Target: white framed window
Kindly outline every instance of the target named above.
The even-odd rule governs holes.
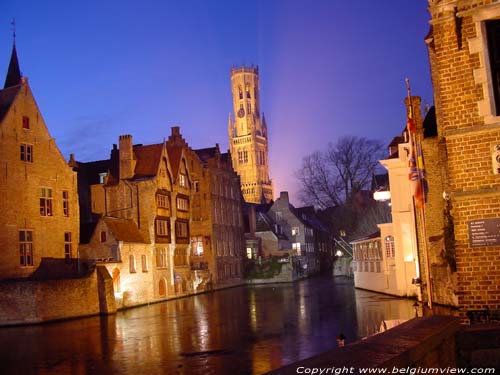
[[[191,240],[192,254],[195,256],[202,256],[204,252],[203,243],[203,237],[201,236],[194,236],[196,237],[192,237]]]
[[[44,188],[40,188],[40,215],[43,216],[52,216],[53,214],[53,204],[52,189],[43,187]]]
[[[73,254],[72,253],[72,236],[71,232],[65,232],[64,234],[64,238],[65,258],[67,259],[71,259]]]
[[[159,236],[164,236],[162,237],[169,236],[169,220],[167,219],[156,219],[156,234]]]
[[[170,207],[170,200],[168,195],[162,194],[157,194],[156,196],[157,202],[157,206],[160,208],[169,209]]]
[[[187,176],[185,174],[181,173],[179,176],[179,185],[182,187],[186,187],[187,185]]]
[[[189,199],[183,196],[178,196],[176,197],[176,201],[177,209],[180,211],[188,211],[189,209]]]
[[[65,217],[69,217],[69,192],[65,190],[62,193],[62,200],[63,210],[63,214]]]
[[[387,236],[385,239],[385,243],[386,257],[389,258],[394,258],[395,256],[395,248],[394,237],[392,236]]]
[[[20,260],[20,265],[24,267],[33,266],[34,263],[33,258],[33,231],[29,230],[19,230],[19,238]]]
[[[292,236],[300,235],[299,234],[299,227],[292,227],[291,234],[292,232]]]

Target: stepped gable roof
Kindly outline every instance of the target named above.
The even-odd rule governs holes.
[[[136,243],[147,243],[142,237],[140,233],[136,223],[131,219],[124,219],[106,216],[102,218],[108,228],[112,233],[116,240],[120,241]]]
[[[438,135],[437,130],[437,124],[436,119],[435,106],[432,106],[427,113],[423,122],[424,134],[424,138],[433,137]]]
[[[21,84],[17,84],[19,85],[9,87],[4,89],[0,90],[0,124],[3,120],[3,119],[7,113],[15,99],[22,86]]]
[[[20,85],[22,76],[19,65],[15,43],[13,47],[5,82],[4,88],[8,88],[10,87]]]
[[[133,150],[136,161],[134,179],[138,179],[156,176],[159,166],[161,159],[163,147],[163,143],[143,146],[145,145],[134,145]]]

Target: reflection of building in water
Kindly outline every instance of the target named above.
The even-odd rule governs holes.
[[[365,337],[378,332],[383,321],[386,320],[404,320],[413,318],[416,315],[413,307],[413,300],[409,300],[398,299],[388,296],[375,294],[371,292],[360,290],[356,290],[356,306],[358,337]]]

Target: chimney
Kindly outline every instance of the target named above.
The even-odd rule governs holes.
[[[175,138],[175,137],[179,137],[180,135],[180,127],[178,126],[173,126],[175,127],[171,127],[171,136]]]
[[[411,102],[413,118],[415,122],[416,126],[416,133],[418,134],[422,134],[423,130],[423,124],[421,106],[421,98],[418,96],[411,96]],[[411,113],[410,112],[410,99],[407,97],[405,97],[405,105],[407,110],[407,114]]]
[[[135,161],[133,152],[132,137],[131,135],[120,135],[119,138],[119,173],[120,179],[129,179],[134,176],[135,166]]]
[[[251,239],[255,239],[256,225],[256,214],[255,207],[253,204],[249,204],[249,213],[248,211],[249,225],[250,237]]]
[[[284,191],[280,192],[280,198],[279,196],[280,201],[284,202],[288,204],[289,204],[289,196],[287,191]]]

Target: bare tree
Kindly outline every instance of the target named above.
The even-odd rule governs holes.
[[[367,188],[375,171],[379,165],[378,161],[384,157],[384,148],[380,141],[353,136],[346,136],[341,138],[334,144],[330,143],[324,152],[317,151],[303,158],[302,167],[295,173],[301,184],[300,198],[306,204],[313,204],[323,208],[349,204],[355,193]]]

